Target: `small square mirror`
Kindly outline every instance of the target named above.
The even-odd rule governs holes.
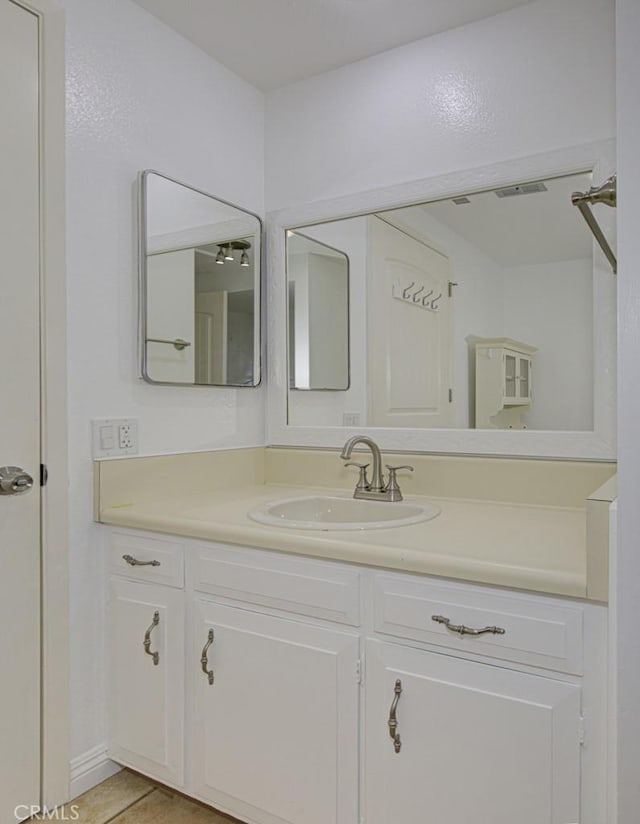
[[[157,384],[251,387],[260,384],[260,302],[262,223],[257,216],[204,192],[151,170],[139,174],[140,322],[141,373],[146,381]]]

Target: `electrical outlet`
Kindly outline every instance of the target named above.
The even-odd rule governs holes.
[[[133,441],[132,428],[130,423],[123,423],[118,426],[119,449],[124,450],[131,449],[133,446]]]
[[[344,412],[343,415],[343,426],[350,427],[355,427],[360,425],[360,413],[352,413]]]
[[[94,458],[109,457],[134,454],[138,454],[138,420],[131,418],[123,418],[121,419],[97,419],[91,421],[92,429],[92,441],[93,447],[92,452]]]

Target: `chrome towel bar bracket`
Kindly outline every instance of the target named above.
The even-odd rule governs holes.
[[[617,275],[617,259],[595,217],[589,205],[600,203],[616,208],[617,203],[617,179],[615,173],[599,187],[592,187],[586,192],[574,192],[571,197],[573,205],[577,206],[592,232],[595,238],[612,267],[613,273]]]

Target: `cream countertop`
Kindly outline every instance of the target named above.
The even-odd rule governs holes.
[[[416,525],[375,530],[339,531],[301,530],[261,525],[251,520],[247,513],[255,507],[272,500],[306,494],[337,492],[326,488],[262,485],[220,491],[212,495],[117,506],[103,509],[100,514],[101,523],[330,559],[563,595],[585,597],[587,593],[585,513],[582,509],[509,504],[469,500],[428,498],[443,510],[435,519]],[[423,501],[428,499],[410,495],[406,500]]]
[[[567,596],[604,600],[601,578],[607,564],[588,564],[586,501],[588,494],[606,482],[616,470],[613,464],[449,457],[416,455],[394,456],[394,462],[416,464],[416,473],[400,480],[407,501],[434,502],[443,510],[434,520],[409,526],[359,531],[302,530],[260,525],[247,517],[250,509],[273,500],[317,493],[351,496],[355,480],[352,469],[345,470],[335,451],[255,448],[95,461],[95,518],[102,523],[296,554]],[[590,548],[592,553],[603,553],[598,543]],[[315,479],[315,487],[305,484],[307,478]],[[599,579],[587,580],[595,569]]]

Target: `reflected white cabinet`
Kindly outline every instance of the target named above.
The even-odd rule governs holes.
[[[176,786],[183,785],[184,691],[184,592],[173,588],[118,579],[113,577],[110,582],[108,613],[108,635],[109,639],[108,678],[109,756],[116,761]]]
[[[526,428],[526,424],[522,421],[522,414],[532,403],[532,358],[537,348],[524,343],[507,338],[495,338],[493,339],[478,339],[475,343],[475,393],[476,399],[475,428]]]
[[[368,824],[424,824],[425,820],[449,824],[567,824],[580,821],[580,687],[557,680],[398,645],[369,641],[367,647],[365,758],[365,819]],[[399,737],[395,745],[390,732]]]
[[[189,662],[198,670],[193,697],[190,730],[194,790],[199,798],[248,821],[286,822],[290,824],[355,824],[358,812],[358,713],[359,691],[355,670],[359,657],[359,636],[198,599],[195,605],[193,640]]]

